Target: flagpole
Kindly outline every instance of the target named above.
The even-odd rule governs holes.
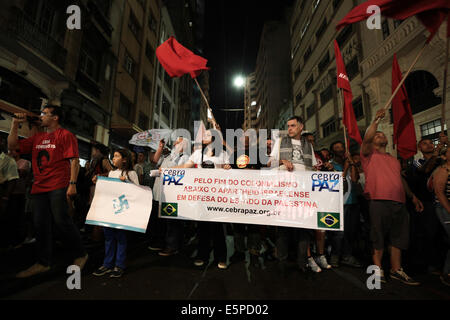
[[[446,120],[445,115],[446,117],[445,111],[446,101],[447,81],[448,70],[449,50],[449,36],[447,33],[446,42],[445,66],[444,73],[443,85],[443,89],[442,100],[443,98],[441,109],[441,133],[445,132],[444,131],[444,127]],[[449,22],[450,18],[449,16],[447,19],[447,29],[449,29],[448,25],[450,21]]]
[[[342,119],[342,123],[344,134],[345,148],[347,154],[348,152],[348,147],[347,138],[346,127],[343,121],[343,116]],[[344,99],[342,91],[342,88],[338,88],[339,94],[343,112],[344,114],[344,110],[345,104]]]
[[[212,113],[212,109],[211,109],[206,97],[198,82],[196,78],[194,78],[194,80],[197,85],[204,100],[207,106],[209,112],[209,110],[211,110],[212,120],[213,125],[216,130],[216,128],[217,124],[214,117]]]
[[[397,86],[397,87],[392,94],[390,98],[387,102],[383,108],[386,112],[388,110],[392,102],[393,98],[394,98],[406,79],[414,66],[417,62],[419,58],[423,53],[428,43],[429,42],[425,42],[425,43],[413,62],[406,73],[402,78],[400,82]],[[377,122],[378,124],[381,119],[380,118],[376,120],[376,124]]]

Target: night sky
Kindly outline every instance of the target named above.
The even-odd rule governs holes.
[[[244,96],[243,89],[238,89],[233,86],[233,78],[239,74],[246,76],[254,71],[261,33],[264,22],[270,20],[279,20],[283,18],[286,7],[293,5],[294,0],[206,0],[205,15],[204,56],[208,61],[210,69],[210,88],[211,106],[215,116],[222,128],[240,128],[243,121],[243,112],[228,112],[220,111],[221,108],[243,108]]]

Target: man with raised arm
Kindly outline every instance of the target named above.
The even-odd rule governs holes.
[[[381,265],[382,258],[385,246],[384,240],[388,239],[389,243],[391,264],[390,277],[409,285],[419,285],[420,283],[414,280],[405,273],[401,266],[401,250],[408,249],[409,239],[409,214],[405,205],[405,192],[415,205],[417,211],[422,211],[423,207],[421,203],[409,189],[401,174],[401,167],[398,160],[386,152],[388,140],[383,132],[377,131],[378,123],[385,115],[385,109],[377,110],[375,119],[366,131],[360,153],[362,166],[365,174],[366,180],[364,192],[369,200],[369,207],[371,226],[370,232],[373,247],[372,262],[380,268],[377,273],[380,277],[381,282],[386,282]]]

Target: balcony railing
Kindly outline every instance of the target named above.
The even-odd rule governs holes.
[[[14,6],[11,10],[11,17],[9,22],[6,27],[8,36],[11,38],[19,40],[32,47],[58,67],[64,69],[67,53],[66,49],[63,47],[47,33],[42,30],[38,25],[23,12]]]

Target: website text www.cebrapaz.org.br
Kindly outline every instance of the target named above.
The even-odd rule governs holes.
[[[246,214],[255,215],[265,215],[269,216],[278,215],[278,216],[282,214],[282,212],[277,210],[269,209],[251,209],[247,208],[245,209],[233,207],[208,206],[207,206],[207,211],[214,213],[230,213],[241,214],[248,215]],[[294,208],[299,207],[313,208],[317,208],[317,204],[312,201],[307,201],[285,200],[268,200],[262,199],[265,201],[272,202],[273,205],[277,206],[281,206]]]

